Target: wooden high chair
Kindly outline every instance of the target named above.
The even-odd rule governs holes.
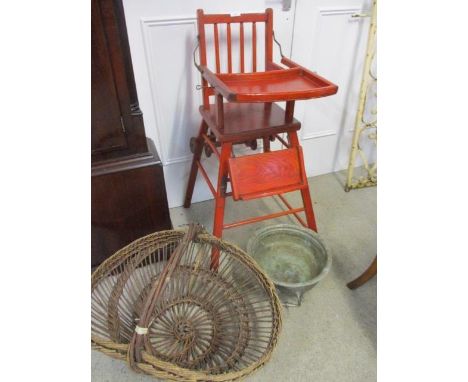
[[[302,124],[293,117],[295,100],[314,98],[336,94],[338,87],[332,83],[283,56],[281,62],[287,69],[273,62],[273,11],[269,8],[263,13],[253,13],[234,16],[227,14],[204,14],[203,10],[197,10],[199,53],[200,64],[195,63],[202,76],[203,104],[200,108],[202,120],[198,136],[191,139],[191,149],[194,154],[184,204],[185,209],[190,206],[198,169],[206,181],[215,199],[215,210],[213,234],[218,237],[222,236],[223,229],[231,228],[293,213],[301,224],[313,230],[317,229],[304,166],[303,157],[297,134]],[[286,207],[285,211],[225,224],[224,220],[225,198],[231,195],[235,201],[264,197],[278,195]],[[207,155],[214,153],[220,162],[216,187],[211,182],[200,160],[204,148]],[[265,72],[257,72],[257,23],[265,23]],[[248,27],[252,28],[252,72],[245,73],[244,46],[244,30]],[[208,26],[213,28],[216,72],[212,72],[207,66],[207,48],[205,30]],[[246,144],[255,150],[257,139],[263,139],[263,153],[237,157],[233,153],[233,144]],[[232,73],[232,32],[239,29],[240,57],[240,73]],[[227,73],[221,73],[219,27],[222,23],[226,25]],[[298,190],[302,193],[303,208],[293,208],[281,194]],[[287,149],[270,151],[270,141],[278,139]],[[285,110],[273,102],[286,101]],[[307,224],[298,214],[301,210],[305,212]],[[227,192],[227,183],[231,183],[232,192]],[[210,96],[215,96],[215,103],[210,103]],[[283,133],[287,134],[287,141],[280,137]]]

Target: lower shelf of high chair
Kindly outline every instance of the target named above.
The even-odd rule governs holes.
[[[301,189],[306,186],[307,179],[303,167],[303,161],[301,147],[287,149],[233,158],[229,158],[229,170],[231,182],[233,198],[235,200],[246,200],[288,192]]]
[[[201,107],[199,108],[203,118],[215,135],[218,141],[223,142],[247,140],[259,138],[265,136],[283,133],[290,131],[296,131],[300,129],[301,125],[299,121],[295,119],[289,123],[285,123],[285,110],[274,103],[224,103],[224,129],[219,129],[217,125],[216,112],[216,105],[210,104],[208,109]]]

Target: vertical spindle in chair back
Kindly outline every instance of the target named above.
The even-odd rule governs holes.
[[[251,25],[252,68],[252,72],[256,72],[259,58],[257,54],[257,23],[265,23],[265,55],[264,59],[265,65],[265,70],[271,69],[273,57],[273,12],[271,8],[267,8],[265,13],[252,13],[242,14],[235,16],[228,14],[204,14],[202,9],[197,10],[197,15],[199,46],[200,64],[207,67],[207,43],[206,38],[207,28],[212,28],[213,34],[215,71],[217,73],[221,73],[221,47],[223,42],[220,37],[220,25],[226,24],[226,35],[227,63],[226,67],[228,73],[233,73],[233,62],[236,58],[233,55],[232,43],[234,34],[238,31],[239,41],[239,65],[240,73],[245,73],[247,66],[245,60],[245,46],[247,42],[245,36],[245,29]],[[213,88],[209,87],[207,81],[202,76],[203,102],[206,109],[209,104],[209,96],[214,95]],[[232,27],[232,24],[238,24],[238,28]]]

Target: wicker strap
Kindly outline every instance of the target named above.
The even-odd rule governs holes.
[[[155,282],[145,302],[139,322],[139,326],[136,327],[135,332],[129,345],[128,359],[130,366],[134,369],[138,370],[138,365],[136,364],[141,362],[141,351],[144,350],[144,345],[143,336],[148,335],[148,329],[152,313],[159,298],[165,287],[168,283],[188,246],[203,229],[200,224],[193,223],[189,225],[188,230],[170,257],[158,280]]]
[[[140,335],[144,335],[148,333],[148,327],[141,327],[137,325],[135,328],[135,333],[139,334]]]

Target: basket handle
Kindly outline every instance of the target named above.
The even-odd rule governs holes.
[[[203,227],[197,223],[190,223],[188,230],[170,257],[159,278],[153,285],[144,304],[141,316],[137,325],[128,349],[128,359],[130,366],[134,369],[136,369],[135,362],[141,362],[141,350],[143,346],[143,336],[148,333],[148,326],[150,323],[151,315],[157,302],[165,287],[170,280],[183,255],[186,251],[190,243],[196,238],[199,233],[203,231]]]

